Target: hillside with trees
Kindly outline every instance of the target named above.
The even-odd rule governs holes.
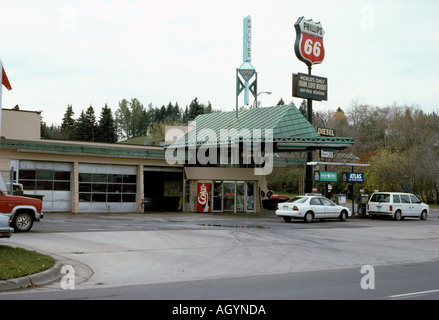
[[[365,171],[365,184],[355,184],[355,193],[359,192],[360,188],[370,195],[374,190],[389,191],[403,191],[408,188],[425,202],[432,203],[439,200],[439,112],[426,113],[419,106],[394,104],[386,107],[380,107],[361,104],[355,101],[345,111],[339,108],[335,111],[317,112],[313,114],[313,127],[334,128],[337,136],[352,137],[355,142],[354,146],[340,152],[346,157],[354,157],[359,158],[361,163],[368,163],[370,167],[360,171]],[[270,179],[269,187],[291,193],[299,193],[299,177],[303,172],[303,168],[297,167],[284,170],[278,170]],[[348,184],[341,181],[341,174],[337,183],[332,183],[333,193],[348,193]],[[306,115],[306,102],[299,109]],[[316,185],[322,189],[317,181]],[[330,158],[323,161],[331,161]],[[340,170],[334,167],[334,171]]]
[[[206,105],[202,103],[195,97],[185,109],[180,108],[177,102],[175,104],[169,103],[160,107],[154,107],[150,103],[146,109],[138,99],[134,98],[129,100],[123,98],[119,103],[117,110],[113,113],[107,104],[102,108],[99,118],[97,120],[94,108],[90,105],[86,110],[82,110],[79,116],[75,119],[72,105],[68,105],[60,126],[53,125],[49,126],[44,122],[41,123],[41,137],[45,139],[70,140],[79,141],[116,143],[117,142],[128,142],[134,138],[145,140],[140,144],[155,145],[159,145],[164,136],[164,129],[166,125],[185,125],[190,121],[200,114],[215,112],[210,102]]]

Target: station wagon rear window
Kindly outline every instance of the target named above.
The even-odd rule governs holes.
[[[390,201],[390,194],[374,194],[371,199],[370,201],[373,202],[380,202],[389,203]]]

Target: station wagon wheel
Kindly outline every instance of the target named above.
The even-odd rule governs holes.
[[[402,217],[402,214],[400,210],[397,210],[394,215],[394,219],[397,221],[400,221]]]
[[[14,222],[13,222],[15,230],[21,232],[25,232],[29,231],[32,227],[33,223],[32,217],[28,213],[24,212],[20,213],[17,213],[14,219]]]
[[[425,210],[423,210],[420,216],[421,221],[422,220],[426,220],[428,215],[427,216],[427,211]]]
[[[307,212],[304,217],[304,221],[308,223],[312,222],[313,220],[313,213],[311,212]]]

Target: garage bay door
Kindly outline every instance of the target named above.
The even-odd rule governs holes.
[[[137,183],[136,166],[113,165],[93,164],[78,164],[79,198],[79,212],[136,212],[137,208],[136,201]]]
[[[28,161],[20,160],[18,163],[18,182],[23,184],[24,194],[35,195],[43,195],[43,212],[70,211],[71,205],[71,177],[72,165],[69,163],[56,162]]]

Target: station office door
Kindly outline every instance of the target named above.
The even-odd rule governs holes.
[[[213,202],[212,212],[255,212],[255,207],[254,205],[255,199],[254,191],[255,189],[253,181],[219,181],[213,181],[212,204]]]

